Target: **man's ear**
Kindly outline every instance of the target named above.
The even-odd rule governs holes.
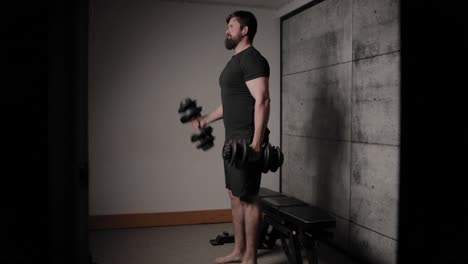
[[[241,35],[247,35],[248,31],[248,26],[244,26],[242,29],[241,33],[243,34]]]

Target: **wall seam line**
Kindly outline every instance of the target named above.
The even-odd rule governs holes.
[[[345,61],[318,67],[308,69],[300,71],[288,73],[281,76],[288,76],[303,73],[321,69],[332,67],[339,65],[355,62],[363,60],[370,59],[374,58],[391,54],[400,52],[400,49],[397,50],[375,55],[361,58],[357,59],[352,59],[348,61]]]
[[[351,0],[351,36],[351,43],[350,47],[351,51],[351,83],[350,87],[351,91],[350,92],[351,96],[350,101],[351,99],[350,108],[350,116],[351,120],[350,125],[350,137],[349,158],[350,156],[349,165],[349,173],[350,171],[349,178],[350,182],[349,183],[349,202],[348,200],[349,205],[348,209],[349,213],[348,228],[348,243],[347,248],[350,252],[351,244],[351,201],[352,193],[351,195],[352,189],[352,151],[353,145],[352,141],[353,133],[353,88],[354,90],[353,83],[353,76],[354,78],[353,69],[353,34],[354,12],[354,2],[355,1]]]
[[[320,137],[311,136],[295,134],[286,133],[282,133],[283,135],[293,137],[307,138],[316,140],[320,140],[332,142],[345,142],[363,144],[374,145],[381,146],[400,147],[400,145],[398,144],[391,144],[383,143],[371,142],[352,140],[332,139]]]
[[[375,233],[386,238],[393,240],[397,242],[399,241],[395,238],[389,236],[377,231],[365,226],[359,224],[351,220],[349,220],[349,222],[355,225],[367,230]]]
[[[283,27],[284,21],[281,17],[280,22],[280,82],[279,87],[280,85],[280,90],[279,95],[280,93],[280,114],[279,112],[280,118],[280,132],[279,130],[280,136],[280,149],[284,150],[283,145],[283,83],[283,50]],[[280,166],[279,171],[279,192],[282,193],[283,189],[283,171],[282,166]]]

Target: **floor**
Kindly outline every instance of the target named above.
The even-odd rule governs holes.
[[[90,231],[90,239],[91,253],[95,264],[136,264],[159,263],[212,263],[213,258],[228,254],[232,249],[234,244],[231,243],[217,246],[210,245],[209,241],[219,235],[224,231],[232,233],[232,223],[224,223],[220,224],[189,225],[181,226],[104,230],[94,230]],[[324,244],[320,243],[318,249],[319,264],[358,264],[336,250]],[[270,249],[260,249],[258,252],[258,264],[287,264],[288,262],[285,254],[278,239],[277,247]],[[304,258],[304,263],[308,263],[306,259]]]

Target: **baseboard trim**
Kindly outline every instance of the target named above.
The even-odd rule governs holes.
[[[232,222],[232,214],[231,209],[219,209],[217,210],[185,211],[181,212],[148,213],[136,214],[103,215],[95,215],[89,217],[89,229],[93,230],[98,229],[112,229],[127,228],[150,227],[184,225],[199,224],[222,223]]]

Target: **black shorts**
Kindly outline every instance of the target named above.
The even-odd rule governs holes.
[[[243,200],[253,196],[257,195],[259,191],[261,179],[261,168],[256,164],[248,163],[245,168],[237,168],[234,166],[229,165],[226,161],[224,161],[225,181],[226,188],[230,190],[234,196],[241,198]]]
[[[246,200],[249,198],[258,194],[260,187],[262,172],[262,167],[260,163],[253,163],[247,162],[245,167],[239,168],[230,165],[224,160],[225,184],[226,188],[230,190],[234,196],[238,197],[242,200]],[[268,134],[266,134],[264,138],[264,142],[268,143]],[[247,141],[249,146],[252,139],[250,137]]]

